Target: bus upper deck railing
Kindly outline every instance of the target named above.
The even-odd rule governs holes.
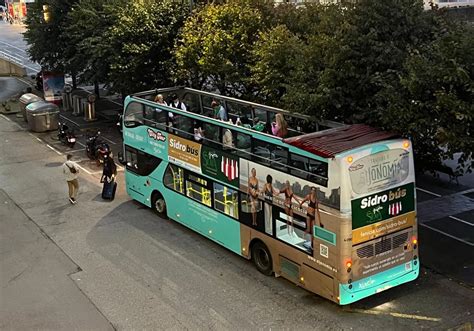
[[[165,100],[170,101],[171,96],[176,94],[185,105],[190,112],[210,117],[214,117],[214,113],[211,105],[213,101],[218,101],[224,107],[233,123],[239,119],[242,124],[252,128],[258,128],[258,130],[267,133],[271,133],[271,124],[275,119],[275,115],[279,113],[283,114],[288,124],[288,137],[296,136],[332,128],[344,126],[344,124],[331,121],[316,121],[310,117],[302,114],[294,113],[278,108],[225,96],[214,93],[202,91],[184,87],[173,87],[152,90],[136,93],[131,97],[142,98],[153,102],[156,95],[161,94]]]

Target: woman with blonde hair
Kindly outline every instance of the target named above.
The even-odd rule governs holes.
[[[288,131],[288,125],[284,117],[281,113],[277,113],[275,117],[275,122],[272,122],[272,131],[273,135],[278,137],[283,138],[287,135]]]

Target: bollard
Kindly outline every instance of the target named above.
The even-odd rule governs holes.
[[[96,120],[95,111],[95,99],[96,99],[95,95],[91,95],[93,94],[89,95],[87,99],[87,103],[84,115],[84,120],[87,121],[94,121]]]
[[[73,115],[78,116],[81,114],[81,97],[77,95],[75,95],[72,97],[73,103]]]

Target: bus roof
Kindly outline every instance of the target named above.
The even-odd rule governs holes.
[[[325,158],[331,158],[340,153],[348,150],[372,143],[388,139],[401,137],[393,132],[382,131],[376,128],[361,124],[354,124],[330,129],[289,138],[283,139],[284,142],[288,144]]]

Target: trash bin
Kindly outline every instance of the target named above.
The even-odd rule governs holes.
[[[42,101],[44,100],[40,97],[34,94],[30,93],[26,93],[21,96],[19,100],[20,102],[21,111],[25,122],[26,120],[27,122],[26,107],[27,105],[34,102]]]
[[[43,132],[53,130],[57,130],[58,128],[59,107],[57,105],[44,101],[39,101],[28,104],[26,108],[26,112],[28,120],[28,126],[29,130],[36,132]]]

